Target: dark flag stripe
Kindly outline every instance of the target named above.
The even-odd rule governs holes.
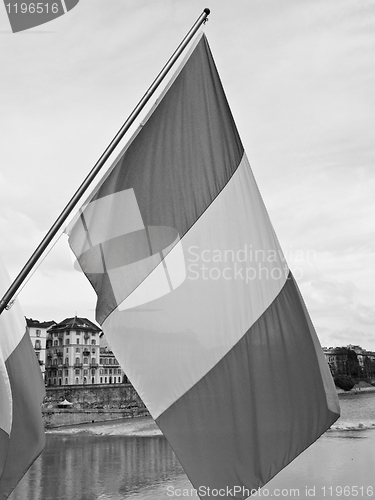
[[[175,228],[181,237],[185,234],[226,184],[240,163],[244,151],[215,66],[206,38],[202,37],[194,51],[170,88],[114,169],[101,186],[93,200],[127,189],[134,189],[135,194],[145,226],[169,226]]]
[[[339,416],[338,406],[330,402],[330,395],[325,392],[322,380],[328,373],[333,391],[333,381],[326,366],[327,373],[322,375],[317,355],[323,356],[322,352],[317,352],[312,339],[314,332],[305,307],[301,300],[294,280],[291,275],[282,290],[267,310],[225,357],[220,360],[215,367],[183,396],[157,418],[157,422],[196,488],[201,487],[215,489],[241,487],[255,489],[262,486],[321,435]],[[235,498],[247,498],[240,493]]]

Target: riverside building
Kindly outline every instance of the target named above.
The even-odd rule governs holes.
[[[61,322],[52,326],[47,333],[45,382],[47,386],[109,384],[121,383],[125,379],[123,371],[108,345],[103,345],[103,339],[102,329],[86,318],[77,317],[67,318]]]
[[[30,318],[26,318],[26,330],[30,337],[33,346],[42,372],[43,378],[45,374],[46,356],[46,344],[48,333],[47,334],[48,329],[57,324],[55,321],[49,321],[41,322],[37,320]]]

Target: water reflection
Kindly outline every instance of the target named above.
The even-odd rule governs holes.
[[[58,500],[96,500],[102,495],[106,498],[125,498],[143,489],[174,478],[184,473],[181,467],[165,438],[160,436],[143,438],[137,437],[111,436],[65,436],[47,435],[47,443],[44,451],[10,497],[13,500]]]
[[[110,423],[95,429],[102,432],[116,431],[118,435],[47,434],[47,442],[44,452],[33,465],[10,497],[11,500],[167,500],[170,496],[167,491],[168,486],[182,490],[192,488],[177,459],[164,437],[150,434],[146,437],[138,437],[121,435],[121,429],[127,427],[150,430],[151,419],[133,420],[125,422]],[[375,393],[340,397],[342,416],[334,427],[290,464],[265,487],[271,491],[275,488],[295,488],[299,495],[293,494],[294,499],[308,498],[307,489],[314,492],[315,500],[326,500],[326,488],[348,485],[354,488],[373,488],[371,495],[356,495],[363,498],[375,497],[375,489],[372,485],[373,480],[375,437]],[[334,497],[344,498],[346,494],[338,495]],[[190,498],[199,498],[193,494]]]

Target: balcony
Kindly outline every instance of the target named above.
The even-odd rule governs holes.
[[[90,349],[89,351],[86,347],[83,351],[83,355],[86,356],[90,356]]]
[[[98,368],[99,364],[98,366],[98,363],[94,362],[96,363],[90,363],[90,368]]]
[[[74,366],[74,368],[82,368],[83,364],[82,366],[82,363],[75,363]]]

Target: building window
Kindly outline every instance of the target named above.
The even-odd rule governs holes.
[[[107,377],[105,377],[104,380],[105,383],[107,383]]]
[[[94,339],[92,339],[91,343],[92,345],[96,345],[96,340]]]
[[[39,337],[41,336],[41,330],[37,329],[36,332],[36,336]]]
[[[78,364],[80,364],[80,358],[78,357],[75,358],[75,363]]]
[[[103,377],[100,377],[100,382],[102,385],[103,381]]]
[[[79,380],[78,377],[76,377],[75,382],[75,384],[79,384]]]
[[[65,359],[65,364],[68,365],[69,365],[69,359],[67,356]]]
[[[92,377],[91,382],[93,384],[95,384],[95,379],[96,378]]]
[[[96,363],[96,361],[94,357],[92,358],[91,359],[91,363],[94,364]]]
[[[108,369],[105,369],[104,372],[104,374],[108,374]]]
[[[69,372],[66,368],[65,372],[65,376],[68,376],[69,374]]]
[[[68,378],[65,378],[65,385],[68,385]]]
[[[88,374],[88,370],[86,369],[84,369],[83,374],[87,376]]]
[[[70,343],[70,339],[66,339],[65,342],[68,346]]]
[[[36,340],[35,343],[35,349],[41,349],[41,342],[40,340]]]
[[[76,369],[75,372],[76,375],[79,375],[80,373],[79,369]]]
[[[69,350],[70,349],[66,348],[66,353],[70,352],[69,351]]]
[[[86,357],[84,357],[84,361],[83,362],[84,364],[88,364],[88,358]]]
[[[58,344],[58,340],[54,340],[53,343],[54,346],[57,346]]]
[[[58,333],[56,331],[54,334],[54,337],[58,337]]]
[[[91,372],[92,375],[95,375],[95,369],[92,369]]]
[[[76,353],[79,353],[80,352],[80,348],[78,347],[76,347]]]
[[[76,340],[76,344],[80,344],[80,340],[78,337]]]

